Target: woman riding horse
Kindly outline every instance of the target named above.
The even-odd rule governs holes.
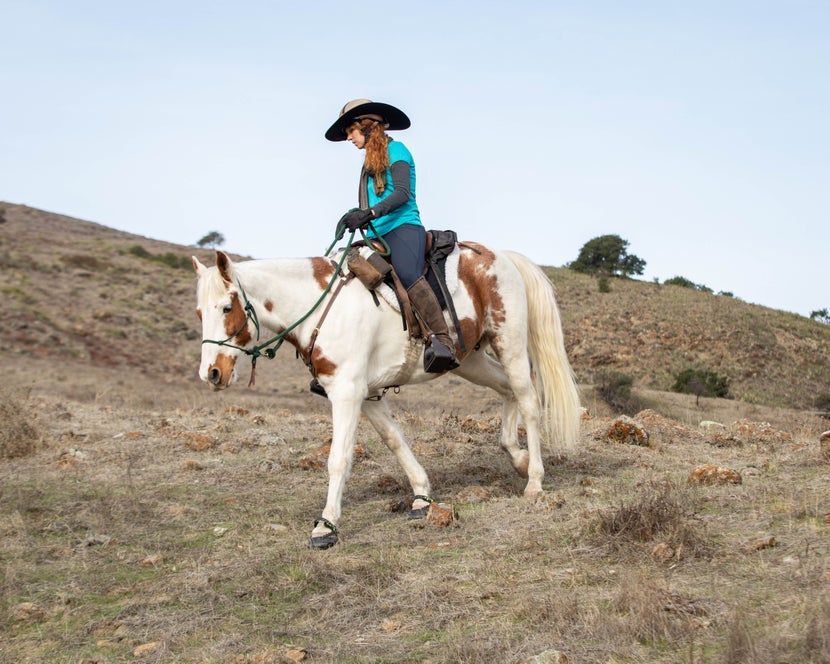
[[[367,237],[381,236],[390,249],[390,260],[424,328],[424,335],[429,344],[424,354],[424,369],[430,373],[441,373],[458,367],[454,345],[439,301],[424,275],[426,236],[416,201],[416,177],[413,157],[404,144],[389,137],[385,130],[402,130],[410,127],[410,120],[402,111],[393,106],[359,98],[345,104],[337,119],[325,133],[326,139],[337,142],[347,140],[366,153],[361,173],[358,197],[359,208],[348,211],[339,222],[351,231],[365,228]]]

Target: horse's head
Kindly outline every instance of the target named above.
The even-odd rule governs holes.
[[[244,297],[234,276],[234,265],[225,252],[217,251],[215,267],[208,268],[195,257],[191,258],[198,277],[197,288],[197,313],[202,323],[202,348],[199,374],[201,379],[207,382],[216,390],[227,388],[236,378],[236,360],[254,340],[250,317],[245,308]]]

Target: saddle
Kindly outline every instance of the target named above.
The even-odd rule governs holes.
[[[398,300],[402,316],[404,329],[409,331],[410,337],[420,337],[422,333],[417,318],[414,314],[406,289],[400,281],[389,259],[381,255],[385,248],[376,238],[353,243],[347,258],[348,267],[372,294],[377,305],[379,303],[375,291],[381,284],[386,283],[391,287]],[[427,281],[432,288],[443,310],[448,311],[455,327],[462,351],[466,351],[459,323],[450,291],[447,286],[446,271],[446,260],[458,244],[456,232],[451,230],[428,230],[426,234],[425,264],[424,271]],[[364,256],[360,249],[369,243],[374,251]]]

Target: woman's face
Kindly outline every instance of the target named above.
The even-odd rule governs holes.
[[[351,142],[357,148],[362,150],[365,146],[365,137],[357,123],[355,123],[346,129],[346,134],[347,140]]]

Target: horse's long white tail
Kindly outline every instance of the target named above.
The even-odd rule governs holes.
[[[542,270],[525,256],[507,250],[504,254],[516,266],[524,282],[528,308],[528,350],[534,374],[535,384],[540,403],[543,423],[552,442],[564,449],[572,448],[579,439],[580,415],[580,402],[575,377],[567,356],[559,311],[553,286]]]

